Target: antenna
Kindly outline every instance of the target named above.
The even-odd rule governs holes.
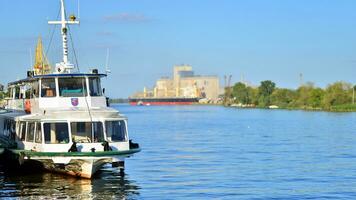
[[[299,75],[300,81],[300,85],[301,87],[304,83],[303,82],[303,74],[301,73]]]
[[[80,0],[78,0],[78,7],[77,14],[78,12],[77,16],[78,14],[78,19],[80,19]]]
[[[69,72],[70,74],[70,70],[74,68],[74,65],[69,62],[68,57],[68,38],[67,40],[68,30],[67,25],[70,25],[79,24],[79,21],[77,21],[75,16],[73,15],[72,14],[69,18],[69,20],[67,20],[66,15],[64,0],[60,0],[61,4],[61,19],[58,21],[49,21],[48,24],[61,25],[61,30],[63,49],[63,61],[60,63],[56,64],[56,69],[57,73]]]
[[[108,64],[109,64],[109,55],[110,51],[109,53],[109,48],[107,48],[106,62],[105,69],[106,74],[107,74],[111,73],[111,69],[110,71]]]
[[[240,82],[246,85],[245,81],[244,74],[241,74],[241,78]]]

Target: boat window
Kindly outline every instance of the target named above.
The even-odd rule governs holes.
[[[119,121],[106,121],[105,126],[106,124],[106,129],[107,139],[111,142],[119,142],[126,141],[126,127],[124,119]]]
[[[10,119],[5,119],[4,122],[4,135],[9,137],[12,140],[16,139],[15,138],[16,132],[15,128],[16,130],[16,124],[14,120]]]
[[[8,88],[8,97],[12,99],[13,97],[13,88],[11,87],[12,88]]]
[[[28,127],[27,129],[26,142],[34,142],[34,137],[35,127],[35,123],[33,122],[28,122],[27,127]]]
[[[59,88],[60,96],[65,97],[81,97],[86,96],[86,83],[85,78],[81,77],[82,78],[61,78],[57,81],[59,81]]]
[[[71,125],[71,129],[73,141],[80,143],[105,142],[104,136],[102,123],[100,122],[96,122],[90,123],[92,122],[72,122]]]
[[[21,87],[17,86],[15,88],[15,99],[19,99],[20,97],[20,88]]]
[[[6,119],[4,121],[3,128],[4,126],[3,130],[4,128],[3,134],[6,136],[10,136],[11,122],[10,120]]]
[[[26,132],[26,122],[21,122],[20,125],[20,140],[23,141],[25,140]]]
[[[104,137],[104,133],[102,123],[100,122],[94,122],[93,125],[93,130],[94,142],[103,142],[105,141]]]
[[[96,77],[90,77],[89,79],[90,95],[91,96],[101,96],[102,94],[100,83],[100,79]]]
[[[21,86],[21,94],[22,92],[21,96],[23,96],[20,98],[25,99],[30,99],[34,98],[33,93],[33,86],[35,86],[31,83],[26,83],[25,85]]]
[[[32,93],[31,95],[32,91],[32,84],[28,84],[24,86],[25,93],[24,98],[27,99],[32,98]]]
[[[33,90],[29,93],[31,93],[31,97],[29,98],[39,97],[39,85],[38,81],[35,81],[31,83],[31,90]]]
[[[41,127],[41,123],[38,123],[37,121],[36,125],[35,138],[35,142],[38,143],[42,143],[42,138]]]
[[[19,99],[24,99],[25,97],[26,90],[26,86],[25,85],[21,85],[20,88],[20,95]]]
[[[41,82],[41,97],[55,97],[56,95],[56,88],[55,79],[53,78],[45,78],[47,79],[42,79]]]
[[[44,135],[45,143],[48,144],[62,144],[69,143],[69,137],[68,124],[66,123],[44,123]]]

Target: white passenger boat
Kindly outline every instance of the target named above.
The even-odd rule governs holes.
[[[13,82],[8,84],[9,97],[7,99],[7,105],[5,110],[0,110],[0,152],[5,163],[13,163],[23,166],[29,163],[34,163],[39,167],[52,171],[68,174],[80,177],[91,178],[104,164],[111,163],[113,167],[119,167],[123,173],[125,158],[140,151],[139,145],[131,142],[128,135],[127,124],[127,118],[116,110],[109,107],[104,92],[101,87],[101,78],[107,75],[101,74],[96,70],[86,73],[75,72],[75,66],[69,62],[67,41],[68,25],[79,23],[74,16],[66,17],[64,0],[61,0],[61,21],[50,21],[49,24],[60,24],[63,43],[63,61],[56,64],[54,72],[48,73],[46,66],[42,65],[27,73],[27,78]]]

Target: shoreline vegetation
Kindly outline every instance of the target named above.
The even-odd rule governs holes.
[[[328,85],[325,89],[315,86],[312,82],[308,82],[296,89],[278,88],[275,83],[269,80],[261,82],[260,86],[256,87],[251,87],[244,83],[240,82],[236,83],[234,86],[225,88],[224,106],[247,108],[259,108],[282,109],[296,110],[317,111],[342,112],[356,112],[355,96],[356,86],[346,82],[339,81]]]

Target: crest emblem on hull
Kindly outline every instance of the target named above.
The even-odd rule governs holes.
[[[78,98],[71,98],[71,102],[72,106],[78,106],[79,102]]]

